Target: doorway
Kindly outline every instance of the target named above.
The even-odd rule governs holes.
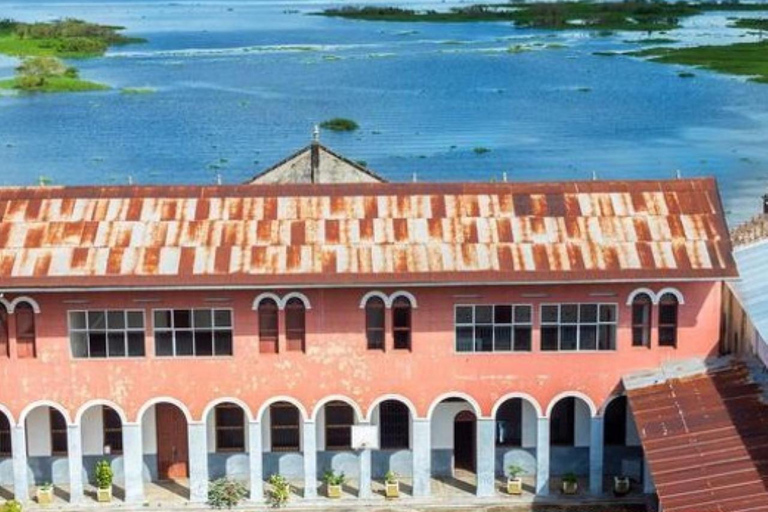
[[[186,418],[179,408],[170,404],[156,404],[157,459],[159,480],[176,480],[188,478],[188,431]]]
[[[475,414],[469,411],[463,411],[456,415],[454,422],[454,469],[460,469],[473,472],[476,472],[476,418]]]

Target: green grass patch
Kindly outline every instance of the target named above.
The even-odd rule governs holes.
[[[473,150],[473,151],[476,155],[480,155],[485,154],[491,152],[491,149],[484,147],[475,147]]]
[[[127,87],[121,89],[121,94],[132,95],[143,95],[156,93],[158,91],[154,88],[148,87]]]
[[[321,128],[333,131],[340,132],[351,132],[357,130],[359,127],[358,123],[350,119],[342,118],[334,118],[325,121],[320,124]]]
[[[658,37],[660,38],[646,38],[634,40],[624,40],[623,43],[633,44],[647,45],[668,44],[678,43],[677,39]]]
[[[761,41],[752,43],[735,43],[730,45],[714,46],[703,46],[687,48],[654,48],[646,49],[630,54],[635,56],[646,57],[655,62],[688,65],[707,69],[722,73],[743,76],[748,76],[750,81],[762,83],[768,83],[768,41]]]
[[[13,90],[26,93],[50,93],[73,92],[80,92],[101,91],[111,89],[106,85],[84,80],[77,78],[71,78],[70,77],[51,77],[46,79],[43,85],[33,87],[25,86],[19,78],[8,79],[0,81],[0,89]]]
[[[678,75],[678,77],[683,78],[694,78],[695,76],[695,74],[691,72],[679,72]]]
[[[768,19],[762,18],[743,18],[734,21],[730,26],[732,27],[762,31],[768,31]],[[766,6],[766,10],[768,10],[768,3]]]
[[[598,56],[611,57],[617,56],[622,54],[620,52],[612,51],[596,51],[591,54]]]

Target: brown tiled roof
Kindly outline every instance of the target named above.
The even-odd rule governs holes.
[[[490,184],[404,184],[209,186],[26,188],[0,189],[0,288],[83,286],[185,286],[355,284],[584,281],[667,279],[716,279],[736,275],[716,183],[711,179],[692,180]]]
[[[660,501],[661,507],[666,512],[755,512],[768,510],[768,406],[761,400],[762,389],[750,380],[749,371],[740,364],[691,378],[671,380],[663,384],[628,391],[631,406]]]
[[[733,229],[731,233],[732,242],[734,246],[740,246],[747,245],[767,239],[768,239],[768,215],[759,215],[740,225]]]

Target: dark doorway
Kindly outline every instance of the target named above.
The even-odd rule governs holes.
[[[158,480],[175,480],[188,478],[188,441],[187,422],[183,413],[178,407],[168,404],[156,404],[156,413]]]
[[[476,438],[476,417],[473,412],[466,411],[462,411],[455,417],[454,424],[454,468],[475,472]]]

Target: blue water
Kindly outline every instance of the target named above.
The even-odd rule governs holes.
[[[324,7],[325,3],[234,1],[17,1],[0,3],[0,16],[29,21],[71,16],[129,27],[126,34],[148,38],[149,43],[115,48],[106,57],[76,62],[84,78],[109,84],[114,90],[96,93],[0,97],[0,185],[34,184],[43,175],[58,184],[98,184],[135,183],[213,183],[218,173],[226,184],[240,182],[308,143],[312,125],[330,117],[349,117],[360,123],[360,131],[350,134],[322,133],[322,142],[393,180],[499,180],[505,171],[511,180],[586,179],[594,172],[601,178],[672,177],[678,169],[684,176],[717,175],[732,224],[759,211],[759,195],[768,189],[768,86],[700,70],[692,80],[678,77],[681,68],[624,57],[594,56],[595,51],[637,49],[623,40],[638,37],[637,33],[598,38],[585,32],[556,33],[516,28],[507,23],[432,24],[360,22],[307,15]],[[689,19],[684,28],[668,35],[684,44],[751,39],[742,31],[724,29],[726,14],[718,13]],[[0,76],[10,76],[17,61],[0,56]],[[121,95],[122,87],[152,87],[155,94]],[[492,151],[479,155],[472,149],[484,146]],[[506,52],[517,44],[530,51]]]

